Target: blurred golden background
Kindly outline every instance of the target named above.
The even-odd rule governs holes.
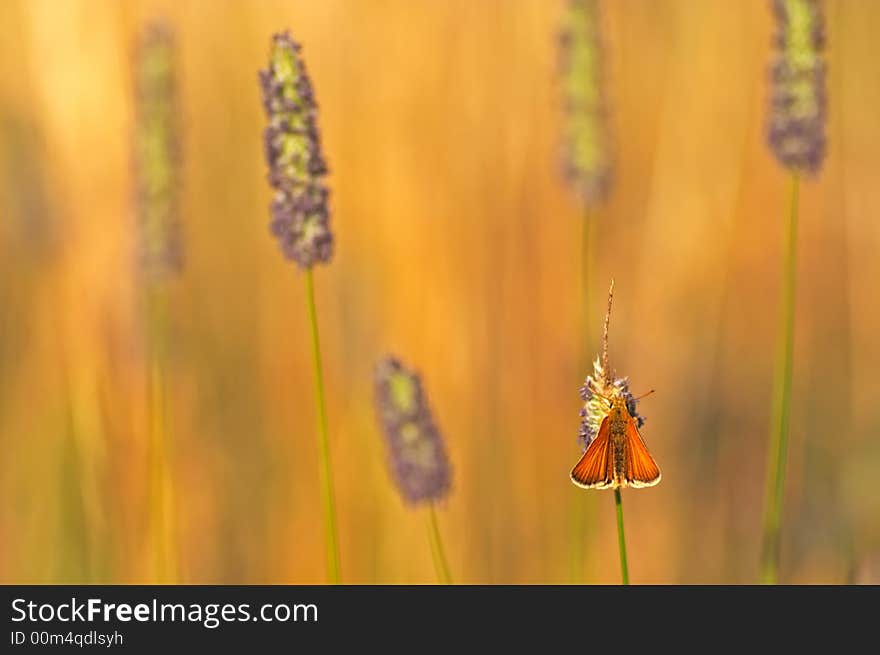
[[[566,583],[582,565],[585,582],[619,582],[612,493],[577,490],[567,476],[577,457],[578,389],[588,371],[580,325],[580,205],[561,177],[557,36],[562,3],[542,0],[173,0],[9,0],[0,4],[0,581],[7,583],[149,582],[144,348],[133,258],[137,237],[132,200],[133,47],[142,28],[155,17],[167,18],[179,43],[178,81],[182,114],[184,271],[171,285],[170,423],[181,581],[195,583],[322,583],[325,579],[312,375],[302,273],[283,258],[270,234],[258,70],[266,65],[271,33],[287,28],[301,44],[318,100],[337,248],[333,263],[316,271],[344,583],[434,582],[422,511],[406,508],[390,482],[373,409],[372,366],[389,350],[419,368],[454,466],[454,490],[438,515],[457,582]],[[593,323],[599,330],[609,278],[617,281],[610,343],[612,363],[637,392],[658,390],[641,403],[645,439],[665,474],[657,488],[624,492],[631,577],[635,583],[751,583],[757,579],[787,176],[765,147],[764,128],[772,18],[766,1],[622,0],[605,4],[607,78],[616,148],[616,182],[609,201],[597,215]],[[820,176],[802,184],[792,429],[783,528],[781,580],[794,583],[880,582],[880,375],[878,282],[880,278],[880,122],[880,2],[828,1],[829,152]],[[572,507],[583,504],[587,539],[572,544]]]

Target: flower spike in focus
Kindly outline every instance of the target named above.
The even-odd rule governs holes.
[[[316,122],[317,107],[310,80],[300,53],[302,48],[285,32],[273,36],[269,66],[260,72],[263,104],[269,123],[264,132],[265,154],[269,168],[268,181],[275,191],[271,206],[271,231],[278,240],[284,255],[305,270],[317,263],[329,263],[333,250],[333,237],[329,224],[329,191],[323,179],[328,170],[322,154],[320,138]]]

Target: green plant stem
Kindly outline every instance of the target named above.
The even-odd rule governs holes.
[[[589,502],[590,498],[581,489],[573,488],[573,494],[571,508],[571,527],[572,537],[571,542],[570,583],[575,584],[584,584],[584,550],[587,532],[586,525],[592,518],[592,506]]]
[[[434,565],[438,580],[442,584],[452,584],[452,579],[439,530],[436,515],[435,507],[432,502],[428,511],[428,529]]]
[[[796,173],[791,173],[788,222],[786,230],[783,267],[782,310],[780,314],[778,347],[774,379],[770,445],[768,453],[768,472],[764,519],[764,537],[760,579],[763,584],[774,584],[778,581],[780,552],[780,531],[789,435],[793,359],[796,268],[796,250],[799,180]]]
[[[325,528],[325,541],[328,579],[331,584],[338,584],[340,579],[339,552],[334,495],[332,480],[327,418],[316,306],[315,299],[313,269],[309,268],[305,274],[308,312],[311,332],[313,360],[315,372],[315,395],[318,420],[319,456],[319,472]]]
[[[593,226],[595,214],[585,207],[581,222],[581,241],[579,286],[580,292],[580,373],[585,376],[591,369],[591,354],[593,346],[591,313],[592,301]],[[571,528],[572,534],[570,559],[570,572],[572,584],[582,584],[584,580],[584,547],[587,534],[595,519],[595,506],[593,497],[576,489],[572,499],[571,514]]]
[[[619,488],[614,489],[615,499],[619,546],[622,581],[622,585],[629,585],[629,579],[626,550],[626,544],[624,530],[624,524],[621,493]]]
[[[150,485],[151,530],[154,583],[173,584],[178,582],[175,529],[170,433],[167,416],[167,399],[166,378],[167,362],[168,306],[167,291],[160,282],[147,288],[146,302],[148,351],[148,386]]]

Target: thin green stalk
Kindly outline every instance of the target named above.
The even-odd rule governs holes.
[[[178,570],[173,510],[174,506],[170,451],[171,447],[167,411],[166,371],[167,367],[167,334],[168,312],[166,290],[159,284],[147,288],[146,305],[148,337],[148,409],[149,413],[150,501],[151,530],[154,582],[162,584],[173,584],[178,582]]]
[[[778,582],[780,551],[780,531],[789,435],[793,358],[796,267],[796,248],[799,180],[796,173],[792,173],[790,184],[789,211],[786,235],[783,269],[782,308],[780,315],[778,347],[774,381],[770,447],[768,453],[768,473],[764,520],[764,538],[761,568],[761,583],[774,584]]]
[[[581,251],[580,256],[581,264],[579,284],[581,302],[580,317],[580,329],[581,345],[580,370],[582,375],[591,370],[592,336],[592,322],[590,318],[592,303],[592,271],[593,249],[592,242],[593,224],[595,215],[589,208],[585,208],[581,223]],[[577,492],[573,497],[571,512],[571,583],[581,585],[584,581],[584,554],[583,549],[587,534],[595,519],[595,505],[593,495]]]
[[[587,531],[586,527],[588,520],[592,520],[592,506],[590,502],[590,497],[579,489],[573,489],[571,511],[571,530],[572,534],[570,572],[572,584],[584,584],[584,547]]]
[[[430,504],[428,514],[428,527],[429,537],[435,569],[438,579],[441,584],[452,584],[452,578],[445,553],[437,522],[435,507],[433,503]]]
[[[624,525],[621,494],[619,487],[614,489],[615,499],[619,545],[622,580],[622,585],[629,585],[629,579],[626,550],[626,544],[624,530]]]
[[[334,495],[332,483],[331,463],[328,434],[328,428],[319,337],[314,289],[313,269],[309,268],[305,275],[306,280],[307,302],[312,341],[313,362],[315,371],[315,395],[318,420],[319,454],[319,471],[325,527],[325,541],[328,579],[331,584],[339,584],[339,552]]]

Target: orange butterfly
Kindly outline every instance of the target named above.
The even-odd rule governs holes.
[[[641,488],[654,486],[661,481],[660,469],[649,452],[639,433],[635,422],[627,408],[626,399],[621,396],[615,396],[610,399],[600,396],[611,404],[609,414],[603,419],[596,438],[592,441],[571,473],[571,480],[578,486],[590,489],[601,489],[625,487]]]

